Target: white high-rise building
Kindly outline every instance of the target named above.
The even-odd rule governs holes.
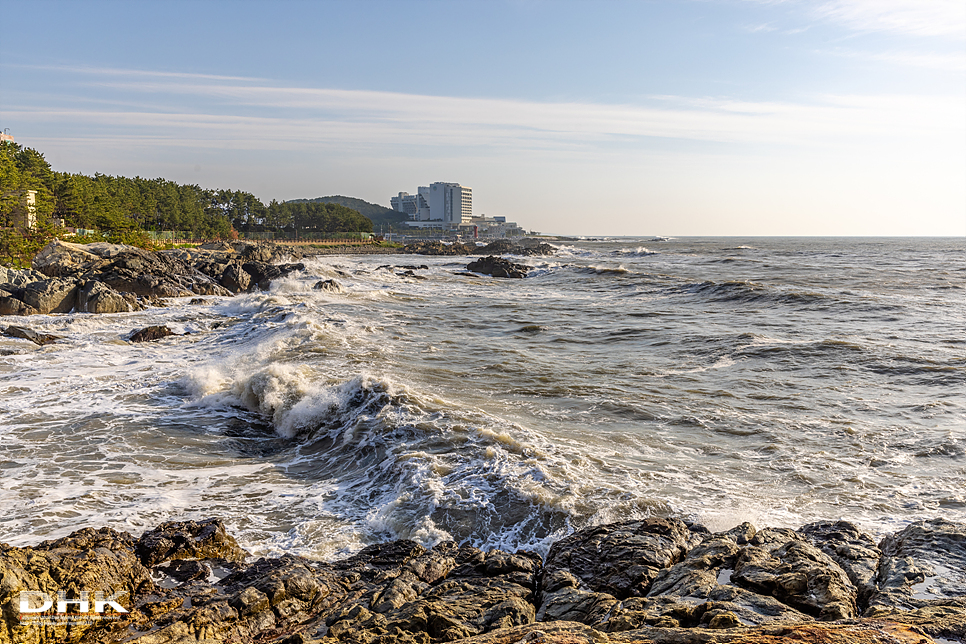
[[[417,227],[436,227],[450,229],[455,229],[472,218],[472,190],[457,183],[436,182],[427,187],[419,187],[416,196],[401,192],[390,200],[393,209],[407,214],[410,218],[409,225]]]

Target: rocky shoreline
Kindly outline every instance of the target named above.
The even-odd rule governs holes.
[[[669,518],[656,518],[581,529],[553,545],[545,560],[533,552],[488,552],[446,541],[430,549],[408,540],[369,546],[350,558],[328,563],[290,555],[254,559],[241,549],[218,519],[166,523],[138,537],[108,528],[79,530],[67,537],[22,548],[0,544],[0,604],[4,620],[0,643],[32,644],[62,642],[165,644],[209,642],[261,642],[266,644],[407,643],[649,643],[782,642],[917,643],[966,641],[966,527],[939,519],[914,523],[878,542],[846,521],[813,523],[796,531],[780,528],[757,529],[748,522],[716,534],[697,524]],[[45,597],[56,599],[58,590],[70,598],[101,597],[101,612],[74,613],[75,620],[57,619],[53,609],[33,613]]]
[[[200,296],[227,296],[269,287],[270,281],[305,268],[304,264],[291,261],[303,257],[304,249],[267,243],[233,242],[213,242],[194,249],[180,249],[152,252],[131,246],[103,243],[81,245],[55,240],[42,249],[33,260],[31,269],[21,270],[0,267],[0,315],[27,315],[70,312],[113,313],[142,310],[148,306],[164,306],[164,298]],[[481,247],[472,244],[423,242],[398,249],[373,247],[362,254],[483,255],[503,254],[548,255],[555,253],[553,247],[544,243],[516,244],[507,240],[499,240]],[[488,256],[477,271],[499,277],[525,277],[527,266]],[[309,254],[346,254],[346,249],[335,248]]]
[[[23,315],[72,312],[113,313],[141,310],[147,306],[164,306],[163,299],[201,295],[231,295],[258,288],[267,289],[271,280],[305,267],[299,263],[281,263],[293,251],[272,245],[212,243],[199,248],[152,252],[131,246],[103,243],[80,245],[54,240],[33,258],[31,271],[0,268],[0,315]]]

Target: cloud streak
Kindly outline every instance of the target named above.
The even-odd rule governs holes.
[[[655,95],[640,105],[533,101],[422,95],[380,91],[274,86],[246,78],[242,84],[230,77],[202,78],[189,74],[138,73],[132,70],[98,70],[92,83],[104,93],[128,101],[134,96],[157,101],[157,109],[128,109],[117,103],[101,109],[54,108],[29,104],[5,107],[2,118],[53,126],[71,124],[87,128],[92,139],[107,136],[182,146],[194,141],[207,146],[235,149],[298,149],[327,144],[378,146],[436,146],[489,147],[520,150],[584,150],[618,144],[644,146],[652,139],[683,140],[715,144],[834,146],[850,140],[904,138],[936,139],[966,130],[960,101],[940,97],[860,96],[823,96],[806,103],[736,101],[726,98],[689,98]]]
[[[814,6],[810,11],[819,18],[840,23],[854,30],[871,32],[882,31],[918,36],[952,36],[960,38],[966,37],[966,5],[960,0],[831,0]]]

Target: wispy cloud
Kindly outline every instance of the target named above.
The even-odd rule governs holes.
[[[218,75],[183,72],[173,72],[117,68],[62,65],[5,64],[4,66],[21,69],[28,69],[40,71],[51,71],[86,75],[176,79],[195,80],[231,81],[240,81],[263,82],[268,79],[255,77]]]
[[[831,51],[834,55],[856,59],[887,63],[900,66],[956,72],[966,71],[966,55],[941,53],[922,51],[892,51],[875,53],[871,52],[843,49],[838,49]]]
[[[832,0],[816,4],[811,10],[818,17],[844,24],[850,28],[862,31],[886,31],[921,36],[966,36],[966,4],[961,0]]]
[[[813,19],[835,23],[856,31],[867,32],[889,32],[917,36],[951,36],[961,39],[966,37],[966,4],[960,0],[747,0],[758,4],[800,7]]]
[[[200,78],[191,74],[161,74],[131,70],[90,71],[86,83],[104,96],[103,108],[91,103],[59,107],[23,100],[17,105],[6,104],[0,113],[5,122],[33,123],[35,131],[60,132],[73,139],[124,141],[131,145],[263,150],[378,149],[401,147],[414,150],[491,149],[494,153],[554,151],[557,155],[602,153],[615,148],[651,150],[660,139],[731,145],[829,147],[890,140],[943,140],[966,133],[961,101],[952,98],[887,96],[818,96],[807,102],[741,101],[723,97],[652,96],[638,104],[608,104],[581,102],[545,102],[491,98],[436,96],[393,92],[272,85],[249,78]]]

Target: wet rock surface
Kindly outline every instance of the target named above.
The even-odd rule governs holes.
[[[555,254],[555,248],[549,244],[529,239],[512,240],[506,239],[500,239],[478,247],[474,242],[463,243],[457,242],[447,244],[438,241],[430,242],[424,241],[411,244],[404,247],[400,252],[408,254],[453,256],[460,255],[495,255],[546,256]]]
[[[632,521],[583,529],[554,544],[544,562],[537,553],[488,551],[444,541],[429,550],[410,540],[371,545],[350,558],[328,563],[288,555],[252,560],[216,519],[165,523],[139,537],[108,529],[84,529],[65,538],[22,549],[0,544],[0,606],[4,619],[0,642],[184,643],[197,641],[336,644],[340,642],[369,644],[459,642],[483,644],[534,642],[775,643],[792,641],[865,644],[928,643],[935,637],[954,643],[965,638],[963,527],[940,520],[913,524],[878,544],[847,521],[812,524],[797,531],[741,525],[720,534],[676,519]],[[72,626],[36,625],[24,620],[19,605],[22,591],[59,592],[101,592],[115,597],[126,612],[112,611],[112,618]]]
[[[146,342],[158,340],[175,334],[167,326],[159,325],[146,327],[133,331],[129,339],[130,342]]]
[[[313,285],[313,289],[328,291],[334,293],[341,293],[345,291],[344,286],[334,279],[328,279],[326,280],[320,280]]]
[[[39,333],[31,329],[18,326],[9,326],[4,329],[3,334],[10,337],[28,340],[40,346],[44,346],[52,343],[62,338],[54,335]]]
[[[494,277],[505,278],[524,278],[526,277],[530,267],[525,265],[514,263],[501,257],[489,256],[470,263],[466,267],[468,271],[490,275]]]
[[[278,263],[293,256],[291,249],[271,244],[258,244],[242,242],[205,244],[202,248],[152,252],[131,246],[103,243],[80,245],[55,240],[42,249],[33,260],[33,270],[20,271],[0,267],[0,315],[25,315],[72,312],[115,313],[140,310],[149,305],[156,306],[160,298],[198,296],[225,296],[253,290],[269,288],[271,281],[303,269],[304,265],[296,263]]]

